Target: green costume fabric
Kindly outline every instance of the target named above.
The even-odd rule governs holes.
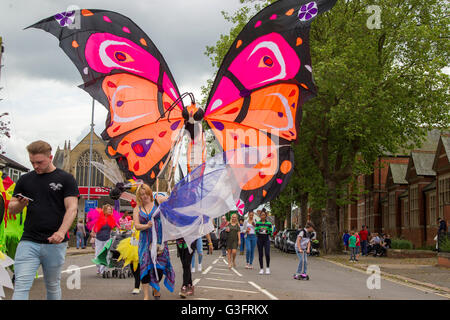
[[[102,250],[98,255],[98,256],[91,260],[94,264],[104,265],[108,267],[108,268],[112,268],[113,266],[111,263],[111,261],[108,261],[108,253],[110,248],[112,244],[113,239],[110,239],[105,245]]]

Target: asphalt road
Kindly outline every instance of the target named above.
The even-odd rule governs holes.
[[[203,262],[203,271],[192,273],[195,287],[195,295],[187,299],[194,300],[267,300],[271,299],[288,300],[327,300],[331,299],[348,300],[376,300],[380,299],[397,300],[437,300],[449,298],[436,292],[398,283],[382,278],[380,282],[380,288],[370,290],[367,286],[367,280],[370,275],[359,271],[346,268],[316,257],[310,257],[308,263],[310,281],[293,280],[292,275],[297,270],[298,260],[296,254],[286,254],[272,247],[271,254],[271,275],[259,275],[257,252],[254,263],[255,269],[251,270],[245,269],[245,256],[237,255],[237,267],[230,270],[218,249],[211,255],[204,255]],[[61,282],[63,299],[72,300],[80,299],[95,300],[138,300],[143,299],[143,294],[132,295],[134,278],[120,279],[116,278],[104,279],[96,273],[96,269],[91,260],[93,255],[74,255],[67,256]],[[181,284],[182,271],[180,260],[176,256],[175,247],[171,247],[171,259],[176,275],[176,286],[175,291],[171,293],[163,285],[161,299],[181,299],[178,294]],[[45,299],[45,288],[43,277],[35,280],[30,293],[30,299],[37,300]],[[79,288],[74,287],[74,271],[66,271],[69,266],[79,268],[80,280]],[[6,299],[11,299],[12,290],[5,289]],[[42,275],[41,269],[38,274]]]

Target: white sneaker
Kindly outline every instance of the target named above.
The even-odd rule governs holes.
[[[191,269],[191,273],[195,273],[195,267],[192,267]]]
[[[132,294],[139,294],[140,293],[140,289],[136,288],[134,288],[132,292]]]
[[[200,263],[198,266],[198,271],[201,272],[202,270],[202,266]]]
[[[270,274],[270,269],[268,268],[266,268],[266,274]]]
[[[264,274],[264,269],[260,269],[259,275],[260,274]]]

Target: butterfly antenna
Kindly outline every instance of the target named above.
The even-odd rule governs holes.
[[[183,93],[179,98],[175,100],[172,104],[156,121],[157,122],[161,119],[163,119],[168,112],[168,121],[170,124],[170,113],[175,107],[178,103],[182,101],[182,99],[188,95],[190,94],[188,93]]]

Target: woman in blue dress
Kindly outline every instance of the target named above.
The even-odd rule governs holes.
[[[144,294],[144,300],[149,300],[149,286],[151,286],[153,291],[153,296],[156,300],[160,299],[160,288],[159,283],[165,276],[164,284],[169,291],[173,292],[175,281],[175,274],[170,261],[169,249],[167,243],[162,244],[162,228],[159,213],[154,215],[159,204],[167,200],[167,197],[157,196],[155,200],[151,189],[148,185],[144,184],[137,189],[136,196],[137,205],[134,209],[133,214],[133,218],[136,229],[140,231],[139,243],[138,248],[140,269],[141,281]],[[152,217],[155,224],[155,229],[157,236],[158,247],[156,261],[156,269],[151,255],[152,239]],[[157,270],[158,274],[154,271]]]

